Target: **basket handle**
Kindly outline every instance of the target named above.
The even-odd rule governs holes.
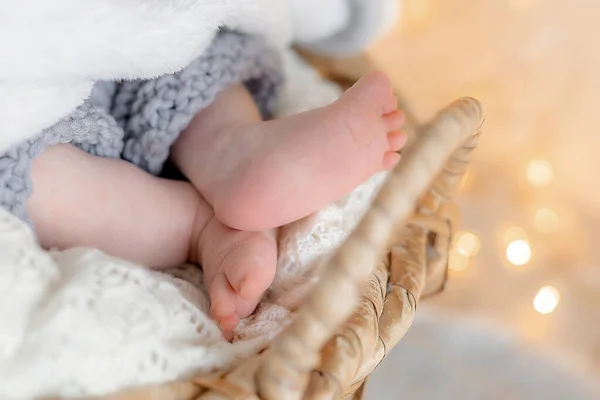
[[[364,286],[373,269],[382,258],[395,232],[405,225],[414,212],[418,201],[438,175],[452,170],[457,159],[453,156],[462,145],[465,150],[472,147],[483,122],[482,106],[476,99],[462,98],[444,109],[428,124],[421,128],[413,143],[403,153],[403,160],[392,172],[367,213],[356,229],[339,249],[323,272],[322,278],[298,311],[293,322],[272,344],[256,374],[256,384],[260,398],[271,400],[284,399],[300,399],[313,369],[319,362],[321,349],[336,331],[352,313],[358,304]],[[454,182],[441,186],[439,178],[433,190],[443,196],[449,195],[448,190],[457,186]]]

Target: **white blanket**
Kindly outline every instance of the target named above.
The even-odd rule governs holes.
[[[281,238],[277,279],[255,315],[240,325],[234,345],[223,340],[216,326],[206,317],[207,300],[201,289],[201,275],[195,267],[180,268],[168,274],[151,271],[90,249],[49,252],[40,249],[28,228],[0,208],[0,399],[24,399],[42,396],[78,396],[108,393],[132,386],[172,380],[230,365],[251,353],[280,330],[314,279],[316,268],[349,232],[366,209],[383,176],[379,174],[342,201],[309,218],[284,228]],[[281,116],[328,104],[340,95],[338,88],[322,80],[287,49],[296,36],[327,51],[329,37],[343,38],[358,9],[383,10],[396,0],[360,0],[309,2],[293,0],[0,0],[0,54],[11,54],[0,59],[0,151],[62,118],[85,99],[94,80],[149,77],[181,69],[207,46],[217,26],[226,25],[249,32],[263,33],[282,51],[287,79],[276,113]],[[375,38],[373,26],[389,25],[380,11],[381,20],[370,20],[359,26]],[[312,22],[304,16],[321,12],[321,25],[306,26]],[[361,37],[356,49],[368,43],[361,34],[347,37]],[[290,7],[295,7],[295,18],[290,13]]]
[[[209,45],[219,27],[226,26],[249,33],[263,34],[276,46],[284,49],[294,42],[300,42],[307,46],[319,47],[324,52],[359,51],[373,41],[394,20],[395,0],[82,0],[0,0],[0,151],[38,133],[45,128],[52,125],[82,103],[90,93],[94,82],[100,80],[150,78],[180,70],[187,65]]]

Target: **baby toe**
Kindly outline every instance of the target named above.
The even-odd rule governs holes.
[[[240,253],[227,257],[229,258],[224,264],[224,272],[236,293],[241,298],[245,300],[252,300],[261,295],[267,288],[270,282],[263,276],[268,275],[265,270],[265,261],[259,257],[248,255],[245,257],[243,252],[237,252]]]
[[[255,310],[261,299],[261,295],[252,300],[245,300],[240,297],[237,299],[236,306],[236,310],[237,316],[241,319],[245,318],[251,315]]]
[[[402,149],[405,145],[407,141],[407,137],[404,133],[396,131],[392,131],[387,134],[388,145],[389,145],[390,150],[394,151],[398,151]]]
[[[385,104],[383,110],[384,114],[388,114],[397,111],[398,105],[399,103],[397,97],[394,95],[392,95]]]
[[[404,112],[400,110],[395,110],[383,116],[384,122],[388,130],[391,131],[398,130],[404,125],[406,117]]]
[[[266,232],[248,233],[244,241],[238,245],[236,249],[228,254],[223,262],[223,271],[231,285],[241,299],[251,302],[258,300],[274,279],[277,257],[277,250],[274,231]]]
[[[395,152],[388,152],[384,154],[382,162],[383,166],[384,169],[388,170],[394,168],[399,162],[401,158],[400,154],[399,154]]]
[[[219,273],[214,279],[210,287],[209,293],[211,302],[210,314],[220,325],[220,321],[225,319],[235,314],[236,298],[237,297],[236,293],[223,273]]]
[[[233,314],[229,316],[218,321],[219,326],[221,329],[225,338],[230,341],[233,336],[233,332],[240,322],[240,318],[237,314]]]

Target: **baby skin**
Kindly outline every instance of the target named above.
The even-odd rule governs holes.
[[[34,188],[28,207],[43,246],[63,248],[78,246],[92,246],[115,256],[156,268],[172,267],[188,261],[202,265],[211,302],[211,314],[225,332],[231,332],[243,318],[251,314],[274,278],[277,258],[276,228],[304,217],[341,198],[375,173],[392,168],[400,161],[398,152],[406,143],[406,136],[398,131],[405,121],[393,94],[391,82],[384,73],[374,73],[364,78],[332,104],[323,108],[276,120],[263,122],[248,92],[241,86],[233,87],[220,94],[210,107],[198,113],[171,149],[171,159],[190,182],[175,181],[154,177],[124,161],[94,157],[70,145],[60,145],[48,149],[35,161],[32,172]]]

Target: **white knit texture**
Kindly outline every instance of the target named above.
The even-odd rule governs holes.
[[[37,244],[27,227],[5,211],[0,210],[0,383],[0,399],[25,399],[42,396],[78,396],[108,393],[129,387],[181,378],[197,373],[208,372],[240,361],[278,333],[315,279],[315,269],[352,229],[365,210],[383,178],[381,174],[361,186],[344,200],[323,210],[315,215],[284,228],[279,244],[280,254],[276,281],[254,315],[240,325],[234,345],[225,341],[214,323],[207,317],[208,301],[202,289],[202,277],[197,267],[187,266],[163,273],[149,270],[90,249],[45,252]],[[286,69],[291,78],[285,89],[279,111],[280,115],[294,113],[329,103],[339,95],[339,89],[323,80],[290,53],[286,57]]]

